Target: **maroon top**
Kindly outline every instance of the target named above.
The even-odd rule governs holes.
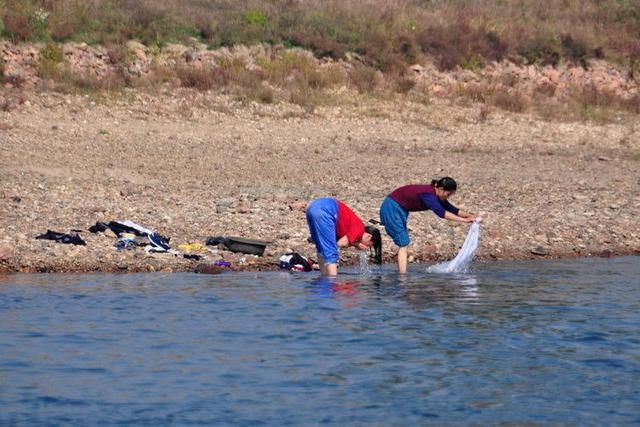
[[[428,184],[412,184],[400,187],[394,190],[388,197],[394,200],[404,209],[410,212],[428,210],[430,209],[440,217],[444,217],[445,211],[448,211],[458,215],[458,209],[447,201],[442,201],[436,197],[435,186]]]

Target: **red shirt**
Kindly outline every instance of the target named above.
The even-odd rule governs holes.
[[[364,224],[362,220],[345,204],[339,200],[337,200],[338,206],[338,212],[336,226],[336,234],[337,240],[346,235],[350,245],[356,241],[360,240],[365,231]]]

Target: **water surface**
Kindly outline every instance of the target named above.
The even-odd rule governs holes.
[[[465,275],[441,275],[424,273],[425,266],[414,266],[406,278],[397,277],[391,266],[363,275],[350,271],[334,280],[322,279],[315,273],[240,273],[216,275],[179,274],[81,275],[0,275],[0,424],[52,424],[75,425],[117,424],[156,425],[214,424],[223,425],[440,425],[522,423],[575,425],[640,424],[640,261],[639,257],[477,264]]]

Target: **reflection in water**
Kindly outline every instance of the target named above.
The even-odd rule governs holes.
[[[477,285],[477,280],[475,276],[468,274],[463,275],[458,274],[454,275],[427,275],[414,280],[409,280],[405,287],[405,298],[411,305],[417,308],[427,308],[436,304],[440,304],[444,302],[455,302],[472,303],[479,300],[480,296],[480,292]]]
[[[353,308],[357,306],[360,296],[360,286],[364,286],[361,280],[357,278],[346,278],[338,276],[334,277],[319,276],[311,281],[307,287],[313,294],[329,299],[333,298],[340,302],[342,307],[347,308]]]
[[[357,299],[378,297],[385,298],[402,298],[417,308],[425,308],[444,301],[458,301],[468,303],[472,303],[480,298],[477,278],[471,274],[433,275],[399,275],[387,272],[382,274],[371,273],[361,275],[357,273],[344,273],[334,277],[316,276],[309,281],[307,287],[314,294],[329,298],[341,298],[342,303],[351,298],[350,307],[354,307]]]

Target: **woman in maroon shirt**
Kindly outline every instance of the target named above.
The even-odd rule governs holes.
[[[413,184],[399,187],[386,197],[380,208],[380,217],[388,234],[399,248],[397,258],[399,273],[405,274],[407,269],[407,250],[410,240],[407,228],[407,223],[409,212],[431,210],[441,218],[462,222],[472,222],[476,219],[476,215],[460,210],[448,202],[448,198],[456,191],[457,185],[454,179],[450,177],[446,177],[436,180],[432,180],[431,184]]]

